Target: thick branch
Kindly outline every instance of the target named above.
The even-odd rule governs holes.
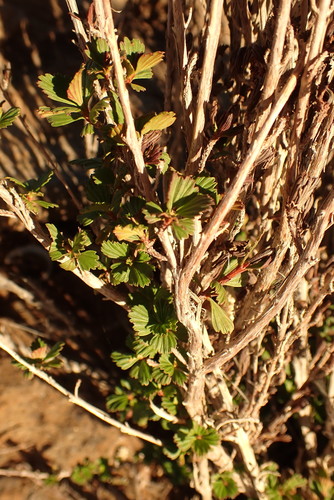
[[[316,221],[311,230],[311,237],[306,247],[298,261],[278,291],[275,300],[260,317],[255,319],[253,323],[247,328],[239,333],[226,350],[216,354],[205,362],[205,372],[208,373],[221,366],[234,357],[244,348],[258,336],[259,334],[280,311],[284,306],[289,297],[294,293],[301,279],[316,262],[315,256],[319,248],[325,232],[334,222],[331,218],[334,211],[334,189],[328,195],[318,213]]]

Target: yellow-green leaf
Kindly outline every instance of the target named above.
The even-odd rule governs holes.
[[[233,331],[234,327],[233,323],[223,308],[218,305],[215,301],[210,298],[209,299],[211,307],[211,319],[213,328],[216,332],[220,332],[224,334],[229,333]]]
[[[137,63],[136,70],[136,74],[145,70],[149,69],[153,67],[162,61],[164,56],[164,52],[159,51],[149,54],[143,54],[139,59]]]
[[[160,130],[162,130],[170,126],[175,122],[176,118],[175,113],[173,112],[162,112],[157,115],[154,116],[147,121],[143,127],[140,133],[143,135],[151,131]]]
[[[83,103],[83,93],[82,82],[83,68],[81,68],[75,75],[70,83],[67,91],[67,95],[69,99],[73,101],[80,107]]]

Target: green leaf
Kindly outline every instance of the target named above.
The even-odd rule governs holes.
[[[134,378],[139,380],[140,383],[145,386],[149,384],[152,378],[151,368],[148,366],[146,360],[142,360],[134,366],[130,371],[129,375]]]
[[[247,272],[243,272],[239,274],[238,274],[228,281],[224,283],[224,286],[228,286],[236,288],[246,286],[246,285],[248,281],[248,274]]]
[[[232,320],[228,316],[226,312],[213,300],[210,297],[209,300],[211,307],[211,319],[213,328],[216,332],[220,332],[224,334],[229,333],[233,331],[234,327]]]
[[[151,131],[162,130],[168,127],[173,124],[176,119],[176,116],[174,112],[162,112],[148,119],[144,124],[140,131],[140,134],[143,135]]]
[[[149,313],[147,309],[144,305],[139,304],[133,306],[129,314],[130,321],[132,322],[134,329],[139,335],[144,336],[150,334],[150,328],[148,327],[149,319]]]
[[[25,182],[24,185],[28,191],[33,192],[38,192],[42,189],[41,188],[48,184],[52,178],[54,174],[52,170],[47,170],[46,172],[42,172],[44,173],[36,179],[32,179],[28,181]]]
[[[66,125],[74,122],[85,118],[82,116],[80,108],[74,106],[68,107],[58,107],[53,109],[43,106],[39,108],[39,113],[42,117],[46,118],[52,127],[57,127]]]
[[[187,238],[188,236],[193,234],[195,229],[194,220],[192,219],[180,218],[182,219],[175,220],[171,225],[174,235],[176,239],[180,240],[183,238]]]
[[[108,241],[104,241],[102,244],[101,249],[102,253],[108,257],[114,259],[123,258],[127,257],[129,250],[129,245],[125,243],[114,242]]]
[[[143,262],[135,262],[133,266],[131,266],[129,273],[129,284],[140,287],[144,287],[150,284],[153,275],[154,267],[150,264]]]
[[[91,250],[89,250],[82,252],[78,257],[77,255],[77,260],[80,267],[83,271],[88,271],[93,269],[97,269],[99,266],[99,258],[95,251]]]
[[[72,247],[73,252],[78,252],[82,250],[87,246],[91,244],[92,242],[87,232],[85,231],[80,231],[74,236],[73,241],[74,242],[70,242]]]
[[[223,304],[227,299],[227,294],[226,290],[223,285],[216,281],[215,281],[211,283],[211,288],[212,286],[217,294],[217,298],[216,299],[218,303],[219,304]]]
[[[307,484],[307,480],[304,478],[299,474],[293,474],[290,478],[285,481],[282,486],[282,492],[286,494],[296,493],[296,489],[304,486]]]
[[[186,198],[191,195],[198,192],[198,188],[195,186],[195,182],[192,178],[188,177],[183,177],[178,174],[174,171],[169,187],[167,197],[167,208],[170,213],[172,208],[177,202],[183,198]]]
[[[120,46],[121,50],[125,52],[127,56],[129,56],[133,54],[142,54],[145,50],[145,46],[140,40],[136,39],[131,40],[127,37],[124,37],[124,40],[120,42]]]
[[[176,435],[174,439],[179,449],[184,453],[185,453],[191,449],[199,455],[204,455],[210,450],[211,446],[217,445],[219,441],[219,436],[214,428],[205,428],[201,426],[196,423],[193,423],[191,428],[186,427],[180,428]]]
[[[142,54],[138,60],[135,72],[136,74],[135,79],[146,79],[152,77],[152,73],[151,68],[155,66],[160,63],[163,59],[164,53],[160,51],[149,54]]]
[[[145,218],[149,224],[153,224],[158,222],[161,221],[161,217],[164,213],[161,207],[157,204],[153,202],[150,202],[146,203],[145,208],[143,211]]]
[[[37,84],[50,99],[55,101],[73,105],[73,102],[69,100],[66,92],[68,88],[69,83],[69,79],[59,75],[46,74],[39,76]]]
[[[167,332],[165,333],[157,334],[153,335],[153,336],[150,342],[151,346],[156,349],[157,352],[162,353],[170,353],[172,349],[176,347],[177,343],[176,335],[171,332]]]
[[[107,99],[102,99],[93,106],[89,113],[89,117],[90,121],[94,124],[96,123],[101,112],[103,112],[109,105],[109,103]]]
[[[141,92],[146,91],[146,88],[142,86],[137,84],[131,83],[130,85],[132,89],[136,91],[137,92]]]
[[[238,494],[238,488],[236,483],[228,472],[213,476],[213,491],[215,495],[219,499],[231,499],[235,498]]]
[[[6,128],[11,125],[14,121],[20,114],[20,108],[16,107],[12,107],[5,112],[3,112],[0,108],[0,129],[2,129]]]
[[[72,271],[77,268],[77,264],[75,258],[73,257],[67,256],[69,257],[64,257],[64,260],[60,263],[60,267],[65,270],[68,271]]]
[[[52,361],[53,360],[59,356],[65,344],[64,342],[58,342],[52,346],[47,354],[44,359],[44,362]]]
[[[124,117],[122,107],[120,101],[116,92],[112,91],[109,92],[110,100],[110,104],[111,108],[108,112],[115,125],[122,125],[124,122]]]
[[[132,355],[126,354],[120,352],[114,351],[111,355],[111,357],[117,366],[123,370],[127,370],[131,368],[138,360],[138,357]]]
[[[219,194],[217,190],[217,183],[214,177],[197,177],[196,180],[196,184],[199,188],[201,192],[208,195],[213,198],[213,199],[216,204],[218,203],[221,196]]]
[[[117,285],[121,283],[127,283],[129,280],[130,268],[123,262],[118,262],[111,265],[110,268],[112,284]]]
[[[108,410],[113,412],[118,411],[125,411],[129,404],[129,396],[126,394],[115,394],[109,396],[106,401],[106,406]]]
[[[170,357],[168,354],[162,354],[160,357],[159,361],[159,365],[162,370],[167,374],[171,376],[173,375],[174,371],[174,364],[171,362]]]
[[[191,218],[195,217],[210,206],[211,202],[208,196],[197,193],[186,197],[179,200],[172,206],[175,211],[177,217],[182,217]]]

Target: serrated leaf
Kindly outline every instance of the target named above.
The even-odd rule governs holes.
[[[91,109],[89,113],[89,118],[91,122],[95,124],[97,121],[100,113],[104,111],[109,105],[109,103],[107,99],[102,99],[94,105]]]
[[[150,329],[148,328],[149,318],[149,313],[147,309],[144,305],[137,305],[133,306],[129,314],[130,321],[132,322],[134,330],[140,335],[143,336],[150,334]]]
[[[124,122],[124,116],[122,106],[119,99],[118,95],[114,91],[110,91],[109,96],[110,94],[110,106],[111,108],[108,112],[115,125],[117,125],[121,126]],[[120,134],[122,130],[120,127],[116,132]]]
[[[142,360],[134,366],[133,367],[130,371],[129,375],[134,378],[139,380],[140,383],[145,386],[149,384],[152,378],[151,368],[150,368],[145,360]]]
[[[187,379],[188,378],[186,373],[180,369],[178,368],[177,367],[174,371],[172,378],[175,384],[182,386],[186,381]]]
[[[137,92],[142,92],[146,91],[146,88],[141,85],[136,84],[132,83],[130,85],[133,90]]]
[[[59,75],[46,74],[39,76],[37,84],[50,99],[55,101],[73,105],[73,102],[69,100],[66,92],[68,88],[69,83],[69,79]]]
[[[171,332],[167,332],[165,333],[157,334],[153,335],[151,340],[150,342],[153,348],[155,348],[157,352],[162,353],[170,353],[172,349],[176,347],[177,343],[176,336]]]
[[[246,285],[248,281],[248,273],[244,272],[243,272],[239,274],[233,277],[233,278],[226,282],[224,282],[224,286],[228,286],[236,288],[246,286]]]
[[[220,475],[215,475],[213,479],[213,491],[217,498],[223,500],[227,498],[231,498],[231,499],[235,498],[238,494],[238,487],[236,483],[228,473],[224,473]]]
[[[169,386],[172,380],[171,376],[168,375],[160,370],[156,368],[153,370],[152,377],[156,383],[161,385],[165,385]]]
[[[132,347],[138,357],[149,357],[153,358],[156,355],[157,351],[148,343],[139,338],[138,338],[134,341],[133,342]]]
[[[131,355],[115,351],[111,355],[112,360],[114,361],[117,366],[123,370],[127,370],[131,368],[138,360],[138,357]]]
[[[52,346],[47,354],[44,359],[44,362],[53,360],[54,359],[59,356],[65,344],[64,342],[57,342],[56,344]]]
[[[208,196],[197,193],[181,199],[176,202],[173,207],[175,211],[177,217],[181,217],[192,218],[198,215],[210,206],[211,202],[210,198]]]
[[[180,428],[175,437],[175,441],[177,445],[181,451],[186,452],[191,449],[199,455],[203,455],[207,453],[211,446],[215,446],[219,441],[219,436],[216,431],[212,428],[205,428],[193,422],[193,427],[189,429],[190,428]]]
[[[152,117],[145,123],[143,127],[140,131],[141,135],[143,135],[151,131],[160,130],[162,130],[170,126],[175,122],[176,118],[176,116],[174,112],[162,112]]]
[[[217,298],[216,299],[218,303],[219,304],[223,304],[227,299],[227,294],[226,290],[223,285],[216,281],[213,281],[211,285],[214,289],[217,294]]]
[[[125,226],[117,225],[113,231],[114,235],[116,236],[119,241],[126,241],[130,242],[135,241],[140,241],[144,239],[145,239],[145,234],[146,230],[145,226],[141,225],[135,226],[129,224]]]
[[[183,198],[186,198],[198,192],[198,188],[196,187],[193,179],[189,177],[183,177],[174,172],[169,187],[167,197],[167,208],[170,213],[172,209],[177,202]]]
[[[232,321],[222,307],[218,305],[215,301],[209,298],[211,309],[211,319],[212,325],[215,331],[225,334],[232,332],[234,328],[234,326]]]
[[[57,240],[57,239],[60,235],[57,228],[54,224],[48,223],[47,222],[46,226],[49,232],[52,239],[53,240]]]
[[[60,107],[52,109],[47,107],[41,106],[38,111],[40,115],[48,120],[52,127],[57,127],[66,125],[82,119],[84,119],[81,113],[80,108],[74,106],[70,107]]]
[[[12,107],[3,113],[1,111],[0,120],[0,129],[2,129],[6,128],[11,125],[14,121],[20,114],[20,108],[16,107]]]
[[[159,222],[161,219],[162,214],[164,213],[161,207],[157,204],[153,202],[149,202],[145,205],[145,209],[143,211],[145,218],[149,224],[153,224]]]
[[[108,257],[113,259],[124,258],[128,255],[129,249],[129,245],[125,243],[114,242],[108,241],[104,241],[102,244],[101,249],[102,253]]]
[[[60,263],[60,267],[65,270],[68,271],[73,271],[77,267],[75,259],[72,257],[67,257]]]
[[[170,356],[165,354],[164,354],[160,356],[159,363],[160,368],[167,374],[171,376],[173,375],[174,371],[174,365],[170,360]]]
[[[106,406],[109,411],[122,411],[126,409],[128,407],[129,403],[129,398],[127,394],[121,394],[117,395],[115,394],[110,396],[109,396],[106,401]]]
[[[76,73],[71,81],[67,90],[67,97],[74,102],[80,107],[81,107],[84,101],[83,92],[83,72],[84,70],[82,66],[77,73]]]
[[[41,188],[48,184],[52,178],[54,174],[52,170],[48,170],[36,179],[32,179],[28,181],[25,182],[24,185],[28,191],[39,192]]]
[[[123,51],[129,56],[133,54],[142,54],[145,50],[145,46],[140,40],[136,39],[130,40],[128,37],[124,37],[124,40],[120,42],[120,47],[122,51]]]
[[[73,241],[71,247],[72,245],[73,252],[77,252],[84,249],[84,248],[92,243],[92,242],[89,236],[86,231],[80,231],[74,236]]]
[[[82,138],[83,137],[87,135],[92,135],[94,132],[94,126],[90,123],[86,123],[82,129],[80,134]]]
[[[175,220],[171,225],[172,230],[176,239],[180,240],[184,238],[187,238],[188,236],[193,234],[195,229],[194,220],[192,219],[180,218],[182,219]]]
[[[80,267],[83,271],[88,271],[93,269],[97,269],[99,266],[99,258],[95,251],[91,250],[88,250],[83,252],[76,258]]]
[[[201,192],[207,194],[213,198],[216,204],[217,203],[219,202],[220,196],[218,193],[217,188],[217,183],[214,177],[203,177],[205,176],[196,178],[196,184],[200,189]]]
[[[129,275],[129,280],[128,278],[129,284],[136,286],[144,287],[150,284],[153,275],[154,267],[148,263],[142,262],[137,262],[130,268]]]
[[[112,264],[110,267],[110,274],[113,284],[116,285],[122,283],[127,283],[129,280],[130,268],[123,262],[119,262]]]
[[[299,474],[294,474],[284,482],[282,486],[283,493],[295,493],[295,490],[304,486],[307,484],[307,480],[304,478]]]
[[[144,72],[159,64],[164,58],[164,53],[160,51],[149,54],[142,54],[138,60],[135,72],[136,72],[136,79],[150,78],[153,72],[147,73]]]

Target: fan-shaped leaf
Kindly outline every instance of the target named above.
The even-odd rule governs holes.
[[[16,107],[11,107],[11,108],[6,111],[7,112],[2,112],[2,110],[0,110],[0,129],[2,129],[6,128],[12,124],[16,117],[20,115],[20,109]]]
[[[68,87],[69,83],[69,79],[59,75],[46,74],[39,76],[37,84],[50,99],[55,101],[64,103],[72,105],[74,103],[68,99],[67,92]]]
[[[222,307],[218,305],[215,301],[210,298],[211,312],[211,319],[213,328],[216,332],[220,332],[224,334],[233,331],[234,326],[232,321]]]
[[[83,271],[88,271],[92,269],[97,269],[99,266],[99,258],[95,251],[91,250],[88,250],[81,253],[80,254],[77,258],[78,263],[80,267]]]
[[[83,68],[79,68],[81,69],[76,73],[71,81],[67,90],[67,97],[74,102],[79,106],[82,106],[83,102],[83,80]]]
[[[125,243],[114,242],[108,241],[104,241],[102,244],[101,249],[102,253],[108,257],[114,259],[127,257],[129,249],[129,245]]]
[[[141,135],[143,135],[151,131],[162,130],[172,125],[176,119],[176,116],[174,112],[162,112],[158,114],[148,119],[148,120],[143,126],[140,131]]]
[[[132,308],[129,314],[130,321],[132,322],[134,329],[139,335],[144,336],[150,334],[150,330],[148,326],[149,320],[149,313],[144,305],[139,304],[132,307]]]
[[[167,208],[169,212],[171,211],[173,206],[180,200],[183,198],[186,198],[198,192],[198,188],[196,187],[193,179],[189,177],[183,177],[178,174],[174,171],[172,179],[169,186],[167,198]]]
[[[152,72],[146,70],[152,70],[150,69],[160,63],[163,59],[164,53],[160,51],[149,54],[145,54],[141,55],[137,62],[136,71],[136,79],[150,78],[152,76]]]

